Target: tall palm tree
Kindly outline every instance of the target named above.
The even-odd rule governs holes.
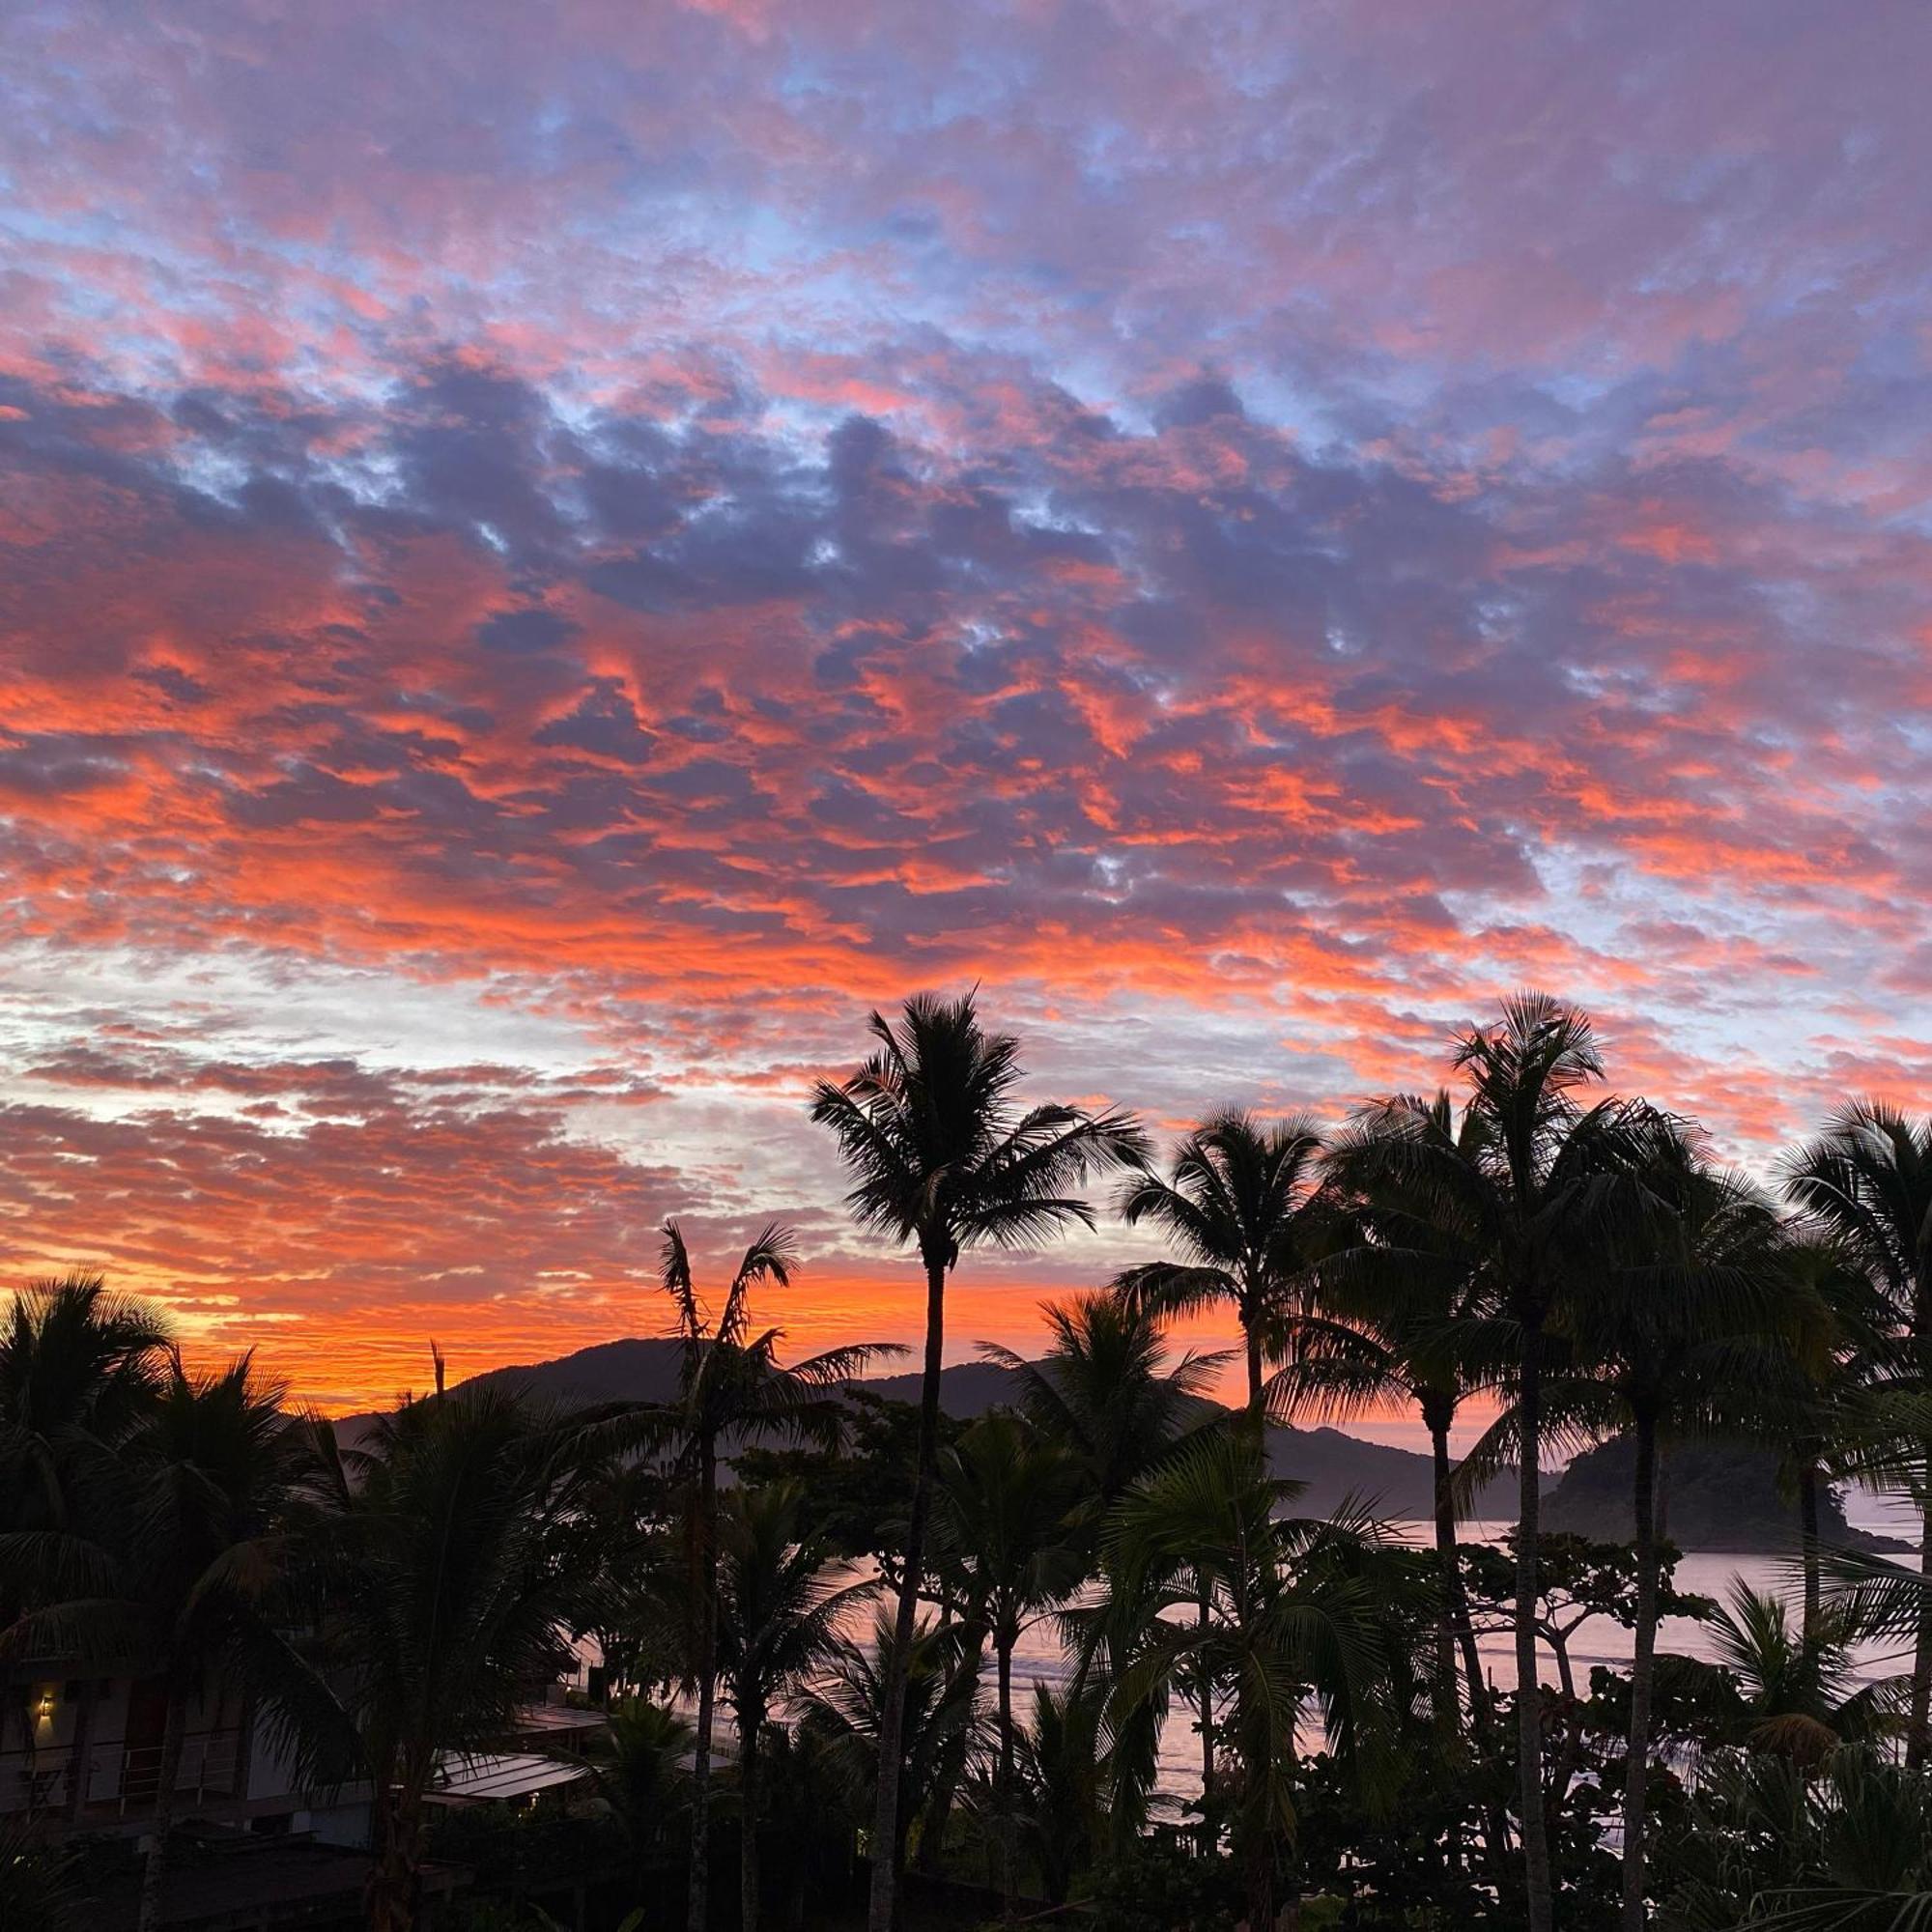
[[[1244,1112],[1227,1111],[1205,1122],[1175,1150],[1166,1176],[1143,1172],[1123,1185],[1118,1208],[1130,1227],[1147,1221],[1159,1229],[1183,1259],[1144,1264],[1118,1277],[1121,1293],[1171,1315],[1217,1305],[1231,1306],[1243,1334],[1249,1411],[1259,1419],[1264,1402],[1264,1362],[1271,1346],[1280,1347],[1295,1318],[1304,1312],[1315,1264],[1324,1250],[1332,1223],[1321,1186],[1322,1131],[1312,1116],[1298,1114],[1265,1124]]]
[[[1263,1444],[1253,1431],[1241,1430],[1204,1438],[1132,1489],[1109,1519],[1106,1542],[1110,1585],[1146,1620],[1138,1653],[1115,1690],[1116,1711],[1122,1715],[1180,1672],[1204,1672],[1228,1689],[1233,1709],[1228,1734],[1238,1768],[1238,1833],[1250,1927],[1274,1925],[1276,1863],[1294,1828],[1297,1727],[1305,1707],[1316,1709],[1338,1754],[1353,1766],[1371,1799],[1386,1794],[1393,1762],[1391,1743],[1406,1697],[1405,1639],[1390,1620],[1388,1596],[1360,1567],[1361,1542],[1356,1525],[1283,1520],[1276,1513],[1294,1487],[1267,1477]],[[1206,1599],[1207,1620],[1172,1621],[1167,1613]]]
[[[1440,1585],[1436,1677],[1439,1725],[1447,1734],[1456,1726],[1455,1656],[1460,1649],[1473,1728],[1486,1736],[1493,1716],[1460,1565],[1450,1436],[1473,1379],[1457,1341],[1482,1310],[1486,1282],[1471,1261],[1472,1230],[1446,1217],[1439,1194],[1428,1187],[1407,1189],[1383,1156],[1386,1111],[1378,1108],[1337,1134],[1327,1152],[1328,1179],[1348,1210],[1318,1276],[1318,1306],[1298,1326],[1291,1358],[1272,1378],[1265,1392],[1269,1413],[1284,1424],[1314,1418],[1343,1422],[1400,1404],[1415,1407],[1430,1437],[1434,1477],[1433,1527]],[[1472,1112],[1459,1125],[1449,1094],[1438,1094],[1429,1106],[1428,1134],[1440,1145],[1470,1153],[1485,1129]]]
[[[189,1708],[215,1678],[254,1694],[274,1741],[303,1767],[343,1732],[340,1710],[318,1673],[285,1634],[295,1445],[282,1412],[283,1388],[260,1381],[245,1354],[220,1374],[194,1378],[176,1361],[118,1450],[114,1494],[97,1494],[83,1522],[0,1534],[0,1570],[21,1578],[34,1605],[0,1638],[0,1652],[23,1656],[141,1659],[161,1686],[164,1716],[138,1907],[137,1932],[156,1932],[161,1915]]]
[[[607,1451],[598,1418],[564,1416],[534,1406],[513,1389],[471,1385],[409,1403],[380,1421],[358,1448],[342,1448],[327,1422],[314,1422],[311,1543],[327,1551],[330,1569],[318,1612],[356,1730],[361,1762],[375,1788],[369,1914],[372,1932],[406,1932],[417,1922],[426,1799],[449,1753],[484,1749],[509,1727],[531,1684],[552,1681],[574,1661],[565,1633],[590,1623],[600,1583],[589,1503]]]
[[[1932,1384],[1932,1117],[1910,1118],[1885,1102],[1864,1098],[1834,1112],[1821,1136],[1794,1151],[1784,1162],[1785,1194],[1804,1213],[1836,1236],[1886,1295],[1898,1356],[1892,1379],[1913,1408],[1922,1411]],[[1917,1632],[1906,1751],[1908,1765],[1921,1767],[1932,1749],[1932,1592],[1927,1592]],[[1913,1443],[1916,1492],[1921,1514],[1920,1572],[1932,1578],[1932,1436],[1920,1436]]]
[[[777,1435],[837,1442],[845,1414],[837,1393],[888,1348],[864,1344],[828,1351],[786,1367],[777,1357],[782,1330],[751,1331],[750,1291],[765,1280],[786,1287],[797,1264],[795,1236],[778,1224],[768,1225],[744,1252],[714,1321],[695,1289],[688,1249],[677,1222],[665,1223],[661,1266],[661,1285],[678,1308],[679,1393],[661,1419],[662,1433],[673,1447],[673,1468],[685,1491],[691,1677],[697,1697],[692,1796],[692,1850],[687,1905],[689,1932],[705,1932],[708,1924],[709,1793],[717,1680],[717,1560],[718,1477],[721,1444]]]
[[[1544,1377],[1552,1313],[1606,1265],[1606,1237],[1642,1204],[1643,1190],[1635,1176],[1646,1147],[1649,1109],[1606,1098],[1586,1106],[1579,1095],[1604,1073],[1594,1031],[1585,1013],[1536,992],[1506,1000],[1497,1020],[1455,1037],[1452,1061],[1466,1082],[1461,1121],[1444,1101],[1396,1095],[1364,1111],[1350,1167],[1358,1184],[1414,1203],[1429,1224],[1431,1264],[1455,1255],[1477,1291],[1459,1339],[1468,1360],[1491,1360],[1490,1374],[1514,1396],[1520,1445],[1515,1611],[1520,1801],[1527,1921],[1531,1932],[1551,1932],[1554,1904],[1544,1806],[1542,1720],[1537,1669],[1537,1553]]]
[[[1650,1124],[1642,1174],[1650,1211],[1630,1217],[1618,1233],[1614,1265],[1601,1293],[1573,1296],[1558,1315],[1574,1363],[1548,1389],[1548,1410],[1565,1426],[1598,1439],[1627,1429],[1634,1449],[1633,1502],[1637,1573],[1622,1850],[1623,1923],[1627,1932],[1640,1932],[1646,1921],[1645,1836],[1660,1578],[1657,1480],[1660,1444],[1666,1435],[1707,1435],[1747,1426],[1760,1390],[1783,1376],[1791,1337],[1786,1320],[1789,1281],[1778,1220],[1768,1196],[1747,1177],[1713,1164],[1700,1132],[1659,1116]],[[1514,1442],[1521,1432],[1507,1412],[1485,1440]],[[1481,1444],[1471,1460],[1491,1461]]]
[[[1113,1284],[1122,1298],[1171,1316],[1216,1306],[1231,1307],[1241,1330],[1246,1369],[1246,1418],[1259,1435],[1264,1421],[1264,1361],[1286,1345],[1292,1328],[1308,1310],[1314,1264],[1329,1232],[1328,1205],[1321,1187],[1321,1133],[1312,1116],[1298,1114],[1266,1125],[1236,1109],[1210,1117],[1175,1148],[1166,1176],[1145,1171],[1123,1184],[1117,1207],[1129,1227],[1149,1220],[1183,1258],[1144,1264],[1123,1271]],[[1204,1673],[1197,1686],[1205,1807],[1213,1783],[1214,1703],[1211,1682]],[[1205,1596],[1196,1605],[1197,1621],[1206,1630],[1212,1607]]]
[[[971,994],[952,1001],[923,994],[908,1001],[895,1024],[875,1011],[868,1019],[876,1049],[844,1083],[818,1082],[811,1104],[811,1118],[831,1129],[853,1182],[846,1201],[861,1226],[917,1249],[925,1279],[926,1315],[918,1453],[884,1712],[868,1918],[869,1932],[893,1932],[898,1878],[889,1849],[899,1844],[899,1780],[891,1769],[901,1754],[905,1670],[910,1664],[936,1463],[946,1284],[963,1250],[974,1245],[1030,1246],[1073,1225],[1094,1225],[1093,1209],[1075,1191],[1098,1169],[1142,1159],[1145,1142],[1129,1116],[1110,1110],[1095,1115],[1065,1104],[1020,1109],[1014,1095],[1021,1077],[1018,1040],[983,1030]]]
[[[1012,1411],[995,1409],[980,1417],[941,1456],[934,1525],[934,1546],[966,1573],[995,1651],[998,1757],[995,1783],[1004,1915],[1009,1922],[1017,1914],[1017,1854],[1014,1815],[1015,1729],[1011,1678],[1013,1653],[1030,1623],[1072,1595],[1088,1574],[1085,1552],[1072,1517],[1079,1501],[1078,1467],[1067,1454]]]
[[[733,1708],[738,1735],[741,1823],[741,1932],[757,1932],[760,1889],[759,1841],[761,1745],[774,1705],[805,1683],[836,1651],[839,1616],[873,1590],[870,1582],[839,1588],[824,1576],[829,1552],[805,1527],[803,1486],[784,1483],[732,1492],[722,1511],[719,1539],[720,1660]]]
[[[1794,1493],[1799,1511],[1803,1630],[1808,1642],[1820,1629],[1822,1595],[1820,1506],[1832,1481],[1864,1476],[1878,1484],[1897,1475],[1886,1393],[1874,1387],[1886,1375],[1889,1355],[1885,1297],[1838,1238],[1805,1221],[1785,1226],[1779,1254],[1787,1289],[1789,1346],[1756,1397],[1752,1434],[1777,1455],[1780,1483]]]

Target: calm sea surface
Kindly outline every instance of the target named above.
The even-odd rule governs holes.
[[[1724,1601],[1737,1577],[1795,1604],[1797,1592],[1789,1561],[1776,1556],[1692,1551],[1681,1558],[1674,1577],[1677,1589]],[[1072,1662],[1050,1617],[1037,1622],[1023,1636],[1015,1653],[1014,1696],[1016,1709],[1025,1712],[1034,1683],[1065,1684],[1071,1676]],[[1184,1710],[1176,1705],[1165,1727],[1160,1749],[1160,1789],[1173,1800],[1184,1801],[1200,1791],[1199,1737]],[[1632,1654],[1633,1633],[1605,1616],[1588,1621],[1569,1641],[1571,1661],[1579,1687],[1585,1687],[1594,1664],[1627,1664]],[[1853,1491],[1845,1498],[1846,1515],[1854,1526],[1917,1544],[1918,1528],[1910,1509],[1896,1500]],[[1659,1650],[1710,1659],[1716,1655],[1709,1631],[1695,1619],[1666,1618],[1660,1624]],[[1478,1648],[1492,1681],[1501,1688],[1514,1687],[1515,1667],[1512,1641],[1506,1631],[1480,1635]],[[1865,1679],[1904,1669],[1910,1658],[1889,1647],[1868,1649],[1857,1661],[1859,1674]],[[1466,1543],[1494,1541],[1509,1524],[1468,1520],[1459,1532]],[[1430,1524],[1415,1522],[1390,1525],[1403,1540],[1426,1547],[1434,1540]],[[864,1604],[846,1619],[849,1634],[868,1633],[875,1610]],[[1553,1684],[1556,1675],[1553,1661],[1545,1653],[1545,1677]],[[854,1565],[842,1580],[858,1580],[865,1571]]]
[[[1674,1578],[1677,1589],[1724,1601],[1735,1578],[1796,1603],[1797,1593],[1787,1561],[1776,1556],[1692,1551],[1681,1557]],[[1185,1713],[1177,1707],[1168,1719],[1161,1743],[1161,1790],[1179,1800],[1200,1792],[1199,1739]],[[1050,1621],[1028,1632],[1015,1655],[1015,1703],[1021,1709],[1032,1682],[1065,1683],[1072,1667]],[[1586,1687],[1592,1664],[1627,1665],[1633,1651],[1633,1633],[1607,1617],[1588,1621],[1569,1642],[1571,1660],[1579,1687]],[[1854,1526],[1917,1544],[1918,1530],[1910,1509],[1894,1500],[1852,1491],[1845,1498],[1847,1517]],[[1660,1623],[1659,1650],[1709,1659],[1716,1655],[1707,1629],[1694,1619],[1670,1618]],[[1481,1636],[1478,1647],[1492,1681],[1503,1689],[1515,1686],[1513,1640],[1506,1632]],[[1858,1660],[1861,1676],[1891,1675],[1910,1662],[1889,1648],[1869,1651]],[[1468,1521],[1458,1532],[1465,1542],[1494,1541],[1509,1523]],[[1434,1541],[1432,1526],[1418,1522],[1391,1525],[1405,1539],[1426,1547]],[[1546,1655],[1546,1678],[1555,1682],[1554,1662]]]

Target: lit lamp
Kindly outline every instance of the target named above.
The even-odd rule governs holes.
[[[54,1690],[51,1685],[42,1689],[36,1708],[36,1719],[38,1731],[43,1738],[51,1734],[56,1702]]]

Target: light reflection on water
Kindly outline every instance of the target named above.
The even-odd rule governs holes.
[[[1798,1590],[1791,1560],[1775,1555],[1698,1550],[1683,1554],[1673,1577],[1677,1590],[1724,1602],[1736,1577],[1796,1605]],[[1036,1682],[1062,1688],[1072,1676],[1073,1660],[1060,1641],[1055,1624],[1050,1617],[1039,1619],[1023,1634],[1014,1654],[1013,1697],[1016,1714],[1025,1719]],[[1179,1804],[1198,1795],[1201,1788],[1199,1732],[1188,1710],[1178,1699],[1163,1729],[1159,1750],[1159,1790]],[[1597,1617],[1569,1640],[1570,1655],[1578,1690],[1586,1690],[1592,1665],[1627,1665],[1633,1651],[1633,1633],[1608,1617]],[[1916,1544],[1918,1528],[1909,1506],[1896,1499],[1853,1491],[1844,1500],[1852,1526]],[[1660,1623],[1659,1650],[1714,1661],[1717,1654],[1710,1632],[1695,1619],[1666,1618]],[[1514,1651],[1508,1632],[1482,1633],[1477,1648],[1492,1684],[1507,1690],[1515,1684]],[[1889,1645],[1881,1649],[1868,1646],[1854,1659],[1861,1679],[1898,1672],[1909,1665],[1909,1654]],[[890,1600],[879,1596],[855,1605],[840,1622],[847,1636],[868,1641],[878,1605]],[[1494,1521],[1468,1521],[1458,1532],[1465,1543],[1493,1542],[1510,1524]],[[1404,1541],[1427,1548],[1433,1541],[1433,1527],[1425,1522],[1396,1522],[1388,1527]],[[854,1564],[831,1573],[838,1583],[857,1582],[871,1566]],[[990,1654],[984,1665],[984,1698],[992,1702],[993,1668]],[[729,1754],[728,1723],[720,1720],[720,1752]],[[1544,1677],[1552,1684],[1557,1680],[1553,1660],[1544,1653]],[[1303,1740],[1305,1749],[1319,1745],[1319,1733]],[[586,1662],[593,1661],[593,1646],[582,1647]]]
[[[1758,1591],[1783,1596],[1795,1605],[1798,1592],[1789,1560],[1776,1555],[1697,1550],[1682,1555],[1673,1578],[1678,1591],[1724,1601],[1738,1577]],[[1072,1675],[1072,1663],[1050,1618],[1037,1621],[1022,1637],[1014,1656],[1013,1691],[1015,1711],[1024,1717],[1037,1681],[1062,1687]],[[1197,1796],[1201,1788],[1199,1733],[1187,1711],[1177,1701],[1164,1727],[1160,1747],[1160,1790],[1181,1801]],[[1593,1664],[1627,1666],[1633,1651],[1633,1632],[1609,1618],[1601,1616],[1586,1623],[1568,1644],[1578,1690],[1586,1690]],[[1909,1509],[1894,1500],[1855,1492],[1846,1497],[1847,1518],[1855,1527],[1915,1542],[1917,1533]],[[1660,1623],[1658,1649],[1713,1661],[1717,1655],[1710,1632],[1695,1619],[1666,1618]],[[1506,1631],[1481,1634],[1477,1647],[1492,1682],[1506,1690],[1515,1687],[1513,1641]],[[1891,1673],[1907,1664],[1893,1647],[1867,1651],[1857,1660],[1861,1678]],[[1470,1520],[1458,1531],[1466,1543],[1494,1541],[1510,1524]],[[1433,1527],[1424,1521],[1390,1524],[1403,1541],[1428,1547],[1433,1541]],[[852,1620],[856,1632],[868,1632],[873,1611],[867,1606]],[[1545,1652],[1545,1680],[1557,1681],[1553,1660]],[[991,1658],[985,1670],[990,1697]]]

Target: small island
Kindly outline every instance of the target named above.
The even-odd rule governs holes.
[[[1660,1512],[1662,1531],[1681,1549],[1782,1554],[1794,1552],[1800,1544],[1797,1500],[1780,1486],[1776,1457],[1762,1448],[1734,1443],[1705,1442],[1673,1445],[1660,1460]],[[1545,1530],[1576,1533],[1602,1542],[1630,1542],[1635,1533],[1633,1505],[1634,1444],[1621,1435],[1575,1457],[1542,1502],[1542,1522]],[[1915,1546],[1852,1526],[1836,1491],[1828,1485],[1819,1495],[1820,1539],[1826,1546],[1880,1553],[1905,1552]]]

